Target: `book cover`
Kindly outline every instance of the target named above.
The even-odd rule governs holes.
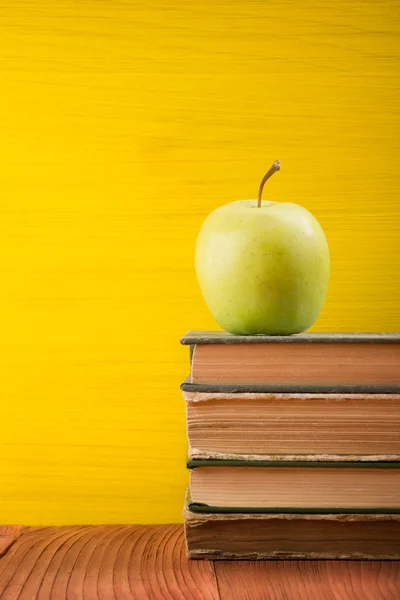
[[[261,334],[257,335],[236,335],[230,334],[224,331],[198,330],[189,330],[185,335],[180,338],[181,344],[185,345],[208,344],[252,344],[275,343],[363,343],[396,344],[400,343],[400,332],[308,332],[284,336],[279,335],[273,336],[265,335]]]
[[[243,393],[286,393],[331,394],[349,393],[356,394],[400,394],[400,385],[369,385],[359,384],[355,385],[337,384],[322,385],[298,384],[251,384],[229,383],[218,384],[208,383],[191,383],[191,376],[187,376],[180,386],[181,391],[205,393],[224,393],[228,394]]]

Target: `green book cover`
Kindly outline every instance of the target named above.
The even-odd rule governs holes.
[[[376,461],[323,461],[303,461],[281,460],[277,461],[271,460],[244,460],[206,459],[188,459],[186,468],[191,469],[202,467],[268,467],[273,467],[282,468],[286,467],[329,468],[400,468],[400,461],[386,461],[382,462]]]
[[[400,332],[308,332],[284,336],[280,335],[272,336],[262,334],[254,335],[234,335],[223,331],[189,330],[180,340],[181,344],[185,345],[206,344],[251,344],[274,343],[373,343],[396,344],[400,343]]]
[[[232,393],[305,393],[326,394],[343,393],[366,394],[396,394],[400,393],[400,385],[328,385],[276,384],[203,384],[192,383],[189,375],[180,386],[180,390],[189,392]]]

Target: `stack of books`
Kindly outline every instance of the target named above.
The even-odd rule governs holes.
[[[387,559],[400,558],[400,333],[307,333],[290,336],[235,336],[223,332],[189,331],[180,341],[190,347],[191,374],[181,386],[187,409],[188,461],[190,481],[184,513],[187,551],[190,558],[235,559],[290,558],[354,558]]]

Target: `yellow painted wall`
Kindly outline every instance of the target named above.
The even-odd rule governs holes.
[[[179,338],[188,328],[216,328],[199,294],[193,268],[194,240],[203,218],[216,206],[238,198],[255,197],[260,179],[275,157],[281,160],[282,171],[267,184],[265,198],[298,202],[313,212],[327,232],[331,250],[332,272],[328,298],[314,330],[400,330],[399,238],[400,220],[399,179],[399,2],[388,1],[311,1],[164,0],[154,1],[6,0],[0,6],[0,247],[1,389],[0,412],[0,523],[179,522],[186,478],[184,405],[178,388],[188,369],[188,350],[179,346]]]

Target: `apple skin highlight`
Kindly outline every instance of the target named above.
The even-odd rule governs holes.
[[[314,324],[322,308],[326,294],[330,271],[330,260],[328,244],[324,232],[315,217],[304,208],[294,203],[265,201],[261,199],[262,187],[260,186],[259,199],[234,201],[215,209],[204,221],[196,240],[195,265],[197,278],[203,297],[214,319],[227,332],[239,335],[261,334],[274,335],[289,335],[305,331]]]

